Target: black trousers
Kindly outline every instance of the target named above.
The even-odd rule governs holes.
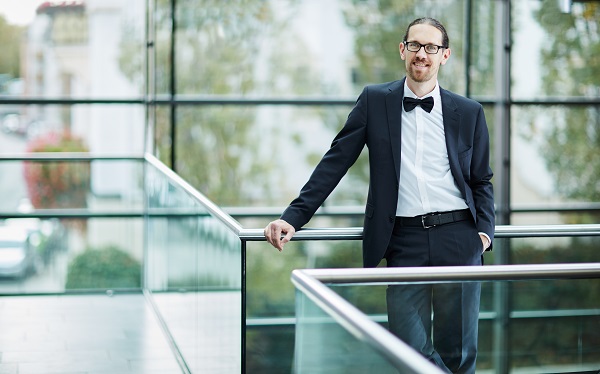
[[[465,282],[463,283],[409,284],[390,285],[387,290],[387,303],[389,326],[390,331],[445,371],[455,373],[474,373],[476,364],[480,294],[480,282]],[[387,267],[438,266],[482,265],[482,243],[473,220],[464,220],[430,228],[403,226],[395,229],[386,254]]]

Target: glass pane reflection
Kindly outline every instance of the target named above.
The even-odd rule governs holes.
[[[307,296],[303,293],[298,291],[296,295],[296,313],[297,317],[294,372],[299,374],[326,373],[397,373],[396,369],[383,357],[375,351],[370,346],[354,336],[324,311]]]
[[[8,2],[0,3],[0,23],[2,27],[3,61],[0,65],[0,93],[15,97],[47,97],[74,98],[139,97],[143,91],[145,1],[141,0],[131,0],[127,2],[114,2],[108,7],[101,1],[52,1],[35,0],[19,3],[18,7]]]
[[[148,213],[146,220],[146,255],[145,280],[153,301],[157,307],[188,367],[194,372],[212,372],[219,370],[226,372],[239,372],[241,368],[241,320],[242,316],[241,293],[241,243],[237,235],[219,220],[211,216],[199,201],[153,166],[148,164],[146,178]]]
[[[477,371],[494,370],[495,357],[506,355],[513,370],[526,370],[532,372],[551,370],[555,372],[576,372],[596,369],[600,364],[600,339],[597,333],[600,329],[600,300],[596,297],[600,292],[600,279],[539,280],[483,282],[482,302],[479,321],[479,346]],[[335,334],[325,337],[323,332],[334,328],[328,326],[337,324],[302,295],[297,301],[297,314],[313,317],[312,323],[299,321],[296,335],[301,349],[305,349],[309,340],[319,347],[319,357],[327,357],[339,354],[344,355],[342,347],[353,342],[351,338]],[[329,285],[346,300],[376,321],[387,327],[387,316],[385,312],[385,286],[375,285],[354,285]],[[497,334],[503,334],[508,341],[508,352],[498,352]],[[506,299],[498,299],[499,292],[508,292]],[[500,317],[506,309],[509,313],[506,322]],[[338,362],[336,368],[345,367],[343,362]],[[310,358],[296,355],[296,359],[305,357],[310,363]],[[504,304],[498,304],[498,300],[504,300]],[[382,296],[377,299],[373,294]]]
[[[58,219],[20,218],[0,219],[0,294],[11,294],[61,293],[76,290],[104,290],[141,289],[141,281],[143,245],[143,226],[141,218],[96,218],[84,219],[64,218]]]

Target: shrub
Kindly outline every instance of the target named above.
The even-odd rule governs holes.
[[[87,249],[72,260],[68,267],[66,286],[67,289],[103,289],[126,288],[141,288],[141,263],[121,249],[115,246],[106,246],[108,247],[94,249],[92,248]]]
[[[30,199],[33,206],[38,209],[43,208],[85,208],[88,193],[90,189],[90,161],[63,161],[57,162],[47,161],[25,162],[24,167],[24,174]],[[32,141],[28,147],[28,152],[87,152],[88,150],[83,141],[67,132],[63,133],[48,133]]]

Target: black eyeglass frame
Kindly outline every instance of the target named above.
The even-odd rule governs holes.
[[[405,40],[403,43],[408,51],[417,53],[418,52],[419,52],[421,48],[423,48],[427,54],[436,54],[438,53],[440,49],[445,49],[449,47],[437,45],[429,43],[430,44],[422,44],[418,42],[414,41],[410,41],[410,42]],[[415,50],[411,50],[408,45],[409,44],[415,44],[419,45],[419,48]],[[431,46],[436,47],[436,51],[435,52],[431,52],[427,51],[427,46]]]

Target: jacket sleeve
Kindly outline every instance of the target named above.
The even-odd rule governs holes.
[[[358,98],[343,127],[334,139],[329,149],[315,168],[308,181],[302,188],[298,197],[294,199],[280,217],[298,230],[308,222],[338,184],[349,168],[355,163],[366,143],[366,136],[368,97],[368,87],[365,87]]]
[[[471,174],[470,187],[473,193],[473,198],[475,206],[477,218],[477,227],[479,231],[487,234],[493,242],[495,227],[495,211],[493,189],[491,181],[493,174],[489,164],[489,149],[490,149],[488,128],[486,122],[483,109],[480,105],[476,122],[474,142],[473,147],[474,151],[471,166]]]

